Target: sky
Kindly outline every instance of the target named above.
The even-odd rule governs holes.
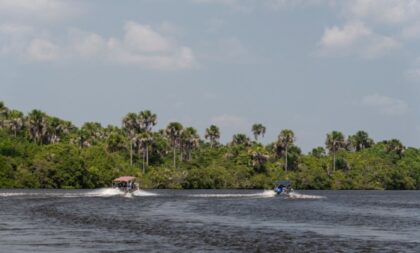
[[[420,0],[176,0],[92,0],[88,1],[68,0],[0,0],[0,98],[8,107],[27,112],[35,108],[73,122],[79,126],[88,121],[97,121],[104,125],[121,125],[121,119],[125,114],[149,109],[158,115],[157,130],[174,121],[197,128],[203,137],[205,128],[212,124],[220,126],[222,143],[229,141],[236,132],[251,135],[251,124],[261,123],[268,128],[262,142],[267,143],[274,141],[282,129],[292,129],[296,135],[296,144],[306,152],[317,146],[323,146],[327,132],[338,130],[349,136],[361,129],[366,131],[377,141],[398,137],[406,146],[420,147]]]

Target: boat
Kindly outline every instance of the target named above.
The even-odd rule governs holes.
[[[274,184],[276,185],[274,189],[275,193],[277,193],[277,195],[287,195],[293,191],[291,184],[291,182],[287,180],[281,180],[279,181],[278,181]]]
[[[125,193],[131,193],[139,189],[139,186],[137,182],[136,181],[136,177],[130,176],[122,176],[117,178],[112,181],[112,186],[114,189],[118,189],[121,191]]]

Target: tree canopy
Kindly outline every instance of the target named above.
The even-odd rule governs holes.
[[[143,188],[272,188],[275,181],[281,179],[292,180],[297,189],[420,189],[420,149],[412,147],[406,147],[400,140],[392,139],[375,142],[365,131],[361,130],[347,136],[337,130],[326,134],[325,146],[315,147],[309,154],[304,154],[295,142],[297,138],[294,132],[290,129],[281,130],[277,140],[265,145],[258,142],[258,137],[263,136],[267,129],[261,124],[254,124],[248,133],[239,133],[232,136],[231,142],[224,144],[218,142],[222,134],[218,126],[212,125],[205,129],[204,140],[199,135],[197,129],[174,122],[169,123],[165,129],[154,129],[158,119],[157,115],[147,109],[138,113],[129,113],[122,117],[121,126],[104,126],[96,122],[87,122],[79,127],[66,120],[51,116],[41,110],[33,110],[26,114],[7,107],[4,103],[0,101],[0,188],[92,188],[109,186],[113,178],[123,175],[137,176]],[[253,136],[256,141],[251,141],[249,136]]]

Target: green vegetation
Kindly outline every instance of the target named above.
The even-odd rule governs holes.
[[[122,120],[122,127],[112,126],[103,127],[100,123],[88,122],[79,128],[70,122],[48,115],[40,110],[34,110],[26,115],[16,110],[9,109],[0,101],[0,188],[94,188],[108,186],[113,178],[122,175],[132,175],[137,176],[143,188],[273,188],[273,182],[279,179],[291,179],[297,189],[420,189],[420,150],[416,148],[406,148],[399,140],[393,139],[375,143],[366,132],[360,131],[346,138],[343,133],[336,131],[326,134],[325,147],[317,147],[307,154],[303,154],[295,143],[296,137],[292,130],[286,129],[279,131],[278,139],[269,145],[264,145],[259,142],[259,137],[264,137],[267,128],[260,124],[254,124],[250,129],[254,142],[245,134],[236,134],[227,145],[219,143],[221,132],[214,124],[205,130],[205,139],[200,139],[196,129],[184,126],[177,122],[170,123],[166,128],[157,131],[153,129],[157,122],[157,116],[149,111],[127,114]]]

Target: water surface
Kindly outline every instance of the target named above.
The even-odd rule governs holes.
[[[93,190],[0,190],[0,252],[316,252],[420,252],[420,191],[300,191],[289,198],[276,197],[271,191],[225,190],[200,190],[196,191],[182,190],[177,191],[167,190],[139,191],[132,195],[121,194],[112,189]]]

